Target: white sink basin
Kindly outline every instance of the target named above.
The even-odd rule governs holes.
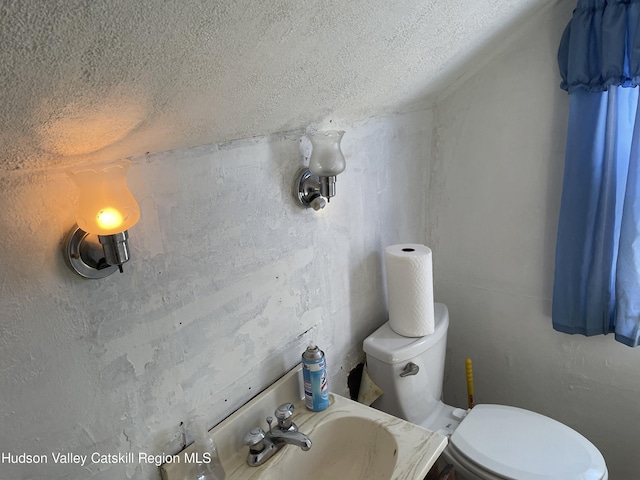
[[[264,464],[263,472],[257,477],[263,480],[306,480],[311,477],[317,480],[359,479],[378,480],[387,480],[391,478],[397,462],[398,443],[392,433],[380,424],[362,417],[352,416],[342,416],[338,418],[330,418],[316,426],[309,435],[312,439],[313,446],[307,453],[296,447],[288,446]],[[300,431],[305,427],[301,426]]]
[[[447,439],[443,436],[335,394],[330,394],[330,406],[322,412],[308,411],[299,395],[298,367],[221,423],[212,430],[228,480],[325,480],[422,480],[447,444]],[[293,419],[300,431],[311,439],[312,446],[309,452],[288,444],[259,467],[251,467],[247,465],[248,447],[242,444],[242,438],[247,431],[256,426],[267,429],[265,419],[280,403],[293,402],[295,407]],[[180,463],[162,465],[161,470],[163,480],[183,480],[185,465]],[[191,447],[182,452],[192,452]]]

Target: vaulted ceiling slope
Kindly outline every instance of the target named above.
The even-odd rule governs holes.
[[[0,11],[0,123],[1,152],[0,171],[38,169],[96,160],[108,160],[183,147],[215,143],[300,128],[331,117],[352,120],[401,109],[432,96],[449,74],[477,53],[478,49],[509,26],[555,0],[285,0],[263,1],[232,0],[1,0]]]

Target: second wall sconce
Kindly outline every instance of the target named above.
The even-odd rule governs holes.
[[[71,268],[81,276],[92,279],[103,278],[117,271],[123,272],[122,265],[129,260],[128,229],[137,223],[140,217],[140,211],[135,199],[128,189],[125,176],[131,162],[123,160],[104,166],[72,170],[68,173],[78,188],[79,196],[76,218],[77,224],[70,232],[66,241],[65,259]]]
[[[345,131],[327,131],[307,134],[312,146],[311,155],[309,159],[309,168],[303,168],[298,171],[294,180],[294,196],[297,200],[299,205],[308,208],[312,208],[317,211],[325,207],[327,202],[335,195],[335,186],[336,176],[344,171],[346,166],[345,159],[340,147],[341,140]]]

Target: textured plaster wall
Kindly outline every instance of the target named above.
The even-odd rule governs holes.
[[[528,25],[507,49],[476,75],[438,102],[434,110],[434,152],[429,201],[429,241],[434,251],[436,299],[448,304],[450,310],[449,355],[445,393],[447,402],[466,406],[464,360],[468,355],[474,363],[476,401],[522,406],[563,421],[592,440],[603,453],[610,469],[610,479],[637,479],[640,468],[637,452],[640,436],[636,419],[640,418],[640,376],[638,372],[640,349],[631,349],[614,341],[613,336],[597,337],[570,336],[553,331],[550,317],[556,231],[561,189],[568,108],[568,96],[559,89],[556,54],[560,36],[575,2],[565,1]]]
[[[128,178],[143,213],[140,222],[130,230],[132,258],[123,272],[99,281],[82,280],[67,268],[61,254],[63,236],[73,224],[74,190],[64,171],[9,173],[0,178],[0,301],[0,452],[48,454],[49,466],[0,464],[1,479],[157,479],[156,466],[132,464],[73,466],[51,465],[51,452],[119,454],[128,452],[173,453],[181,449],[181,423],[199,413],[210,428],[297,363],[308,341],[315,340],[327,353],[332,390],[346,393],[346,373],[360,360],[362,340],[386,319],[381,254],[386,245],[401,242],[423,242],[427,222],[424,217],[433,114],[428,110],[339,125],[347,131],[342,144],[349,165],[337,182],[337,195],[321,213],[297,208],[291,199],[290,182],[303,161],[298,150],[299,132],[133,158]]]
[[[438,92],[458,66],[477,61],[477,53],[487,41],[527,14],[554,0],[297,0],[268,1],[230,0],[205,1],[197,0],[4,0],[0,4],[0,112],[0,171],[71,164],[88,158],[109,160],[182,147],[210,144],[294,129],[335,116],[357,120],[374,115],[397,111]]]

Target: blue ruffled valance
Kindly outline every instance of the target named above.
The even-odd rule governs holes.
[[[579,0],[573,15],[563,34],[558,53],[558,62],[562,79],[561,88],[571,93],[579,89],[583,89],[590,92],[602,92],[612,85],[632,87],[640,85],[640,35],[638,29],[640,21],[640,0]]]

